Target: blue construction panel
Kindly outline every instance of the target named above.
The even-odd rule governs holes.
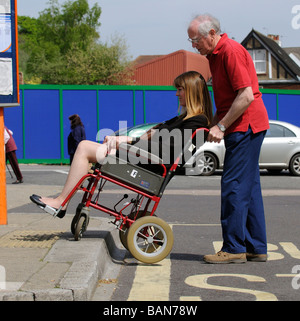
[[[279,118],[281,121],[285,121],[300,127],[300,116],[299,118],[300,112],[300,95],[296,95],[280,94],[278,95],[279,107]]]
[[[211,99],[212,103],[213,115],[216,113],[216,109],[214,97],[213,92],[209,92],[210,94]]]
[[[16,154],[18,159],[23,159],[23,118],[22,111],[23,113],[22,100],[22,93],[20,90],[20,106],[16,107],[14,107],[4,108],[4,120],[5,124],[13,133],[13,137],[16,143],[17,147],[17,149]]]
[[[60,146],[60,123],[59,100],[59,90],[25,90],[24,95],[25,101],[24,106],[25,116],[25,155],[26,159],[61,159]]]
[[[277,120],[277,109],[276,94],[270,94],[264,93],[262,96],[263,101],[266,107],[268,114],[270,120]]]
[[[146,101],[146,122],[148,123],[157,122],[161,122],[172,118],[176,116],[178,112],[178,99],[176,96],[176,91],[148,91],[145,93]]]
[[[99,93],[99,125],[101,132],[101,137],[108,135],[115,131],[125,127],[133,126],[134,122],[133,92],[132,90],[120,90],[112,91],[108,90],[104,91],[102,89]]]
[[[71,87],[41,86],[37,89],[33,85],[20,89],[21,107],[4,108],[4,117],[5,123],[14,133],[14,138],[18,147],[17,158],[26,161],[30,160],[61,161],[68,159],[67,148],[67,140],[70,130],[70,124],[68,117],[72,114],[79,114],[86,128],[87,139],[95,141],[98,125],[102,135],[110,134],[119,129],[119,121],[123,121],[120,127],[137,125],[146,122],[160,122],[174,117],[178,111],[178,99],[176,95],[176,91],[169,88],[165,90],[153,88],[139,88],[131,87],[123,89],[106,87],[87,89],[82,90],[80,86]],[[300,96],[292,91],[273,91],[264,92],[262,97],[268,112],[269,118],[285,121],[300,126]],[[62,93],[62,103],[60,107],[60,89]],[[99,120],[97,118],[99,110]]]
[[[97,90],[63,90],[63,105],[63,131],[64,153],[64,158],[69,158],[68,151],[67,140],[68,142],[68,136],[71,130],[70,125],[69,116],[75,114],[79,115],[85,128],[86,135],[86,139],[96,141],[97,129]]]
[[[144,123],[144,98],[143,91],[135,91],[135,123],[136,125]]]

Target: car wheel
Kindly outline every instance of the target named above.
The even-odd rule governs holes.
[[[296,176],[300,176],[300,154],[297,154],[293,156],[290,162],[289,169],[291,174]]]
[[[197,158],[196,163],[196,167],[198,168],[198,172],[203,176],[209,176],[213,174],[217,168],[217,160],[215,156],[213,154],[204,152],[205,153],[201,155]]]

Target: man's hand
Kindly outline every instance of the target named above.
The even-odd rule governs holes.
[[[208,142],[215,142],[220,143],[224,136],[224,134],[217,125],[214,125],[210,130],[207,139]]]

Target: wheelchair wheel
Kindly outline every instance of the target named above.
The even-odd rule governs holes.
[[[155,263],[160,261],[164,259],[170,252],[173,246],[173,233],[170,227],[166,222],[161,219],[157,217],[149,216],[145,216],[135,221],[130,227],[128,231],[127,240],[128,249],[133,256],[138,260],[144,263]]]
[[[88,218],[84,215],[82,215],[79,219],[79,220],[76,226],[74,236],[75,241],[79,241],[82,237],[83,234],[86,230],[88,223]]]
[[[74,237],[76,241],[80,240],[81,239],[83,234],[86,230],[88,226],[89,222],[89,209],[85,207],[83,207],[80,212],[76,213],[76,217],[78,215],[77,223],[76,224],[74,233]],[[77,209],[79,210],[78,207]]]
[[[84,205],[85,204],[81,203],[77,206],[76,211],[76,212],[71,223],[71,231],[73,235],[75,234],[76,226],[80,216],[82,209]]]
[[[127,241],[128,232],[129,228],[128,227],[124,225],[122,228],[122,230],[119,230],[119,237],[121,242],[124,247],[128,250],[128,246]],[[137,217],[136,214],[136,212],[132,213],[130,213],[128,217],[131,219],[134,219],[135,215],[136,217],[136,219],[136,220],[140,218],[146,216],[150,216],[151,214],[151,212],[147,211],[142,217],[143,212],[144,211],[140,211],[137,215]],[[154,213],[153,216],[156,216]]]

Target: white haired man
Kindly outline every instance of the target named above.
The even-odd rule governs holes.
[[[267,246],[264,210],[261,192],[259,168],[259,158],[260,150],[266,131],[269,127],[268,116],[259,89],[257,77],[252,58],[245,48],[234,40],[228,38],[227,34],[221,34],[219,20],[209,15],[199,15],[192,20],[188,28],[188,35],[193,47],[197,49],[200,54],[206,56],[209,61],[212,77],[213,90],[217,112],[215,114],[213,123],[208,136],[208,142],[219,142],[224,138],[226,153],[221,184],[221,219],[223,239],[223,246],[220,252],[212,255],[205,255],[204,260],[208,263],[243,263],[247,261],[267,261]]]

